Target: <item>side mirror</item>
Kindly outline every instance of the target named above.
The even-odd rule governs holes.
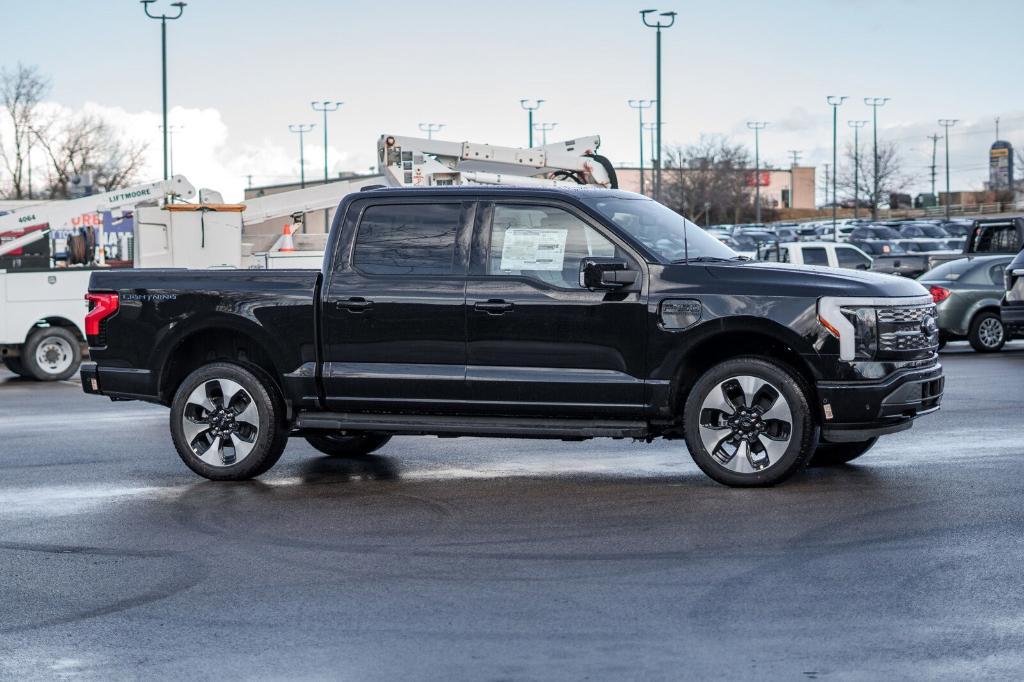
[[[629,285],[635,284],[639,276],[639,272],[635,270],[630,270],[628,262],[623,259],[589,257],[581,259],[579,281],[581,286],[588,289],[614,289]]]
[[[865,263],[861,263],[856,266],[856,269],[860,270],[864,270],[866,271],[870,269],[870,265]]]

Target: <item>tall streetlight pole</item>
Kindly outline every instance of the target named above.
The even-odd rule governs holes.
[[[879,160],[877,138],[877,112],[878,108],[884,105],[890,98],[886,97],[865,97],[864,101],[866,105],[872,107],[873,111],[873,189],[871,201],[872,205],[872,219],[877,220],[878,216],[879,182]]]
[[[662,12],[657,15],[666,18],[667,23],[663,23],[660,18],[654,23],[648,22],[648,15],[659,11],[655,9],[640,10],[641,17],[645,26],[656,30],[656,146],[653,152],[654,189],[652,194],[655,201],[660,197],[661,183],[661,169],[662,141],[661,136],[662,114],[661,67],[661,31],[674,25],[677,12]]]
[[[644,160],[644,151],[643,136],[644,130],[643,111],[653,105],[654,100],[628,100],[628,105],[638,111],[639,117],[639,139],[640,161],[639,169],[640,175],[640,193],[645,195]]]
[[[540,106],[546,101],[543,99],[532,100],[526,99],[521,99],[520,102],[521,107],[528,112],[528,127],[529,131],[528,136],[528,147],[533,148],[533,132],[534,128],[533,121],[533,112],[540,108]]]
[[[869,122],[866,120],[856,120],[854,121],[848,121],[848,126],[854,129],[854,212],[853,216],[856,220],[859,215],[859,164],[860,160],[859,153],[859,129],[865,126]]]
[[[432,140],[433,133],[439,131],[446,126],[445,124],[433,123],[419,123],[418,126],[420,130],[427,133],[428,140]]]
[[[547,144],[547,140],[546,136],[547,132],[554,129],[559,123],[540,123],[534,125],[535,129],[541,131],[542,135],[542,146]]]
[[[755,134],[755,174],[754,178],[755,190],[755,222],[760,223],[761,219],[760,185],[759,160],[759,132],[767,126],[769,122],[761,121],[750,121],[746,123],[748,128],[754,130]]]
[[[156,0],[139,0],[143,5],[146,16],[152,19],[159,19],[161,24],[162,70],[162,114],[163,136],[163,179],[167,180],[169,176],[169,139],[167,93],[167,61],[166,38],[166,22],[181,18],[186,2],[175,2],[170,5],[177,8],[177,15],[171,16],[166,14],[156,15],[150,13],[150,4]]]
[[[643,125],[643,129],[649,133],[649,143],[652,155],[651,163],[652,169],[652,186],[653,184],[653,155],[655,147],[655,139],[656,129],[659,127],[656,122],[645,122]]]
[[[168,141],[168,147],[169,169],[170,175],[174,175],[173,156],[173,134],[183,129],[181,125],[170,124],[167,129]],[[158,126],[162,130],[164,126]]]
[[[338,110],[344,103],[339,101],[328,101],[315,101],[311,102],[312,110],[323,113],[323,135],[324,157],[324,183],[326,184],[329,179],[328,156],[328,125],[327,114]]]
[[[310,132],[315,126],[315,124],[289,124],[288,128],[290,132],[299,134],[300,164],[300,187],[305,189],[304,156],[304,134]]]
[[[949,142],[949,136],[950,128],[954,126],[958,121],[957,119],[939,119],[938,124],[944,128],[945,148],[945,173],[946,187],[945,216],[948,221],[950,218],[950,203],[951,199],[950,184]]]
[[[837,210],[836,181],[838,173],[837,156],[837,117],[838,107],[849,97],[845,96],[835,96],[831,95],[827,97],[827,102],[833,109],[833,157],[832,196],[832,216],[833,240],[838,242]]]

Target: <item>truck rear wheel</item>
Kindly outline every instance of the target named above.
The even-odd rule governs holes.
[[[199,475],[212,480],[244,480],[260,475],[270,469],[280,457],[287,442],[288,430],[285,423],[283,402],[268,378],[254,370],[226,362],[217,362],[202,367],[189,374],[179,387],[172,402],[170,414],[170,429],[176,450],[186,465]]]
[[[77,371],[81,361],[81,349],[79,340],[71,331],[63,327],[51,326],[36,328],[29,336],[22,350],[21,365],[28,376],[40,381],[54,381],[67,379]]]
[[[305,436],[306,441],[317,450],[327,455],[337,457],[356,457],[369,454],[377,450],[390,441],[391,436],[386,434],[367,433],[352,435],[344,435],[335,433],[325,432],[321,434],[312,434]]]
[[[796,373],[783,364],[763,358],[746,357],[725,361],[705,372],[691,389],[684,408],[684,429],[687,446],[696,464],[711,478],[726,485],[743,487],[772,485],[785,479],[806,465],[814,450],[817,432],[809,406],[805,384]]]
[[[815,467],[834,466],[845,464],[859,457],[868,451],[878,441],[877,437],[862,442],[834,443],[820,442],[812,457],[809,466]]]

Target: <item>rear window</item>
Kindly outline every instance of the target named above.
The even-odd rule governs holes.
[[[809,265],[829,265],[826,250],[827,249],[820,247],[812,247],[803,249],[803,263]]]
[[[461,220],[462,204],[391,204],[371,206],[363,212],[357,233],[353,259],[356,268],[365,273],[383,275],[447,275],[456,274],[455,251],[456,237]]]
[[[972,240],[972,247],[971,251],[979,253],[1012,253],[1018,251],[1021,247],[1015,224],[1009,222],[1001,224],[986,224],[980,225]]]
[[[931,281],[941,281],[939,280],[954,281],[959,280],[972,266],[972,262],[968,259],[959,259],[943,263],[928,271],[919,277],[920,280]]]

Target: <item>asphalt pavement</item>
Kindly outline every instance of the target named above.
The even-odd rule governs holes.
[[[196,477],[176,457],[168,433],[166,408],[83,395],[77,383],[34,384],[0,371],[0,678],[175,679],[299,678],[453,680],[755,678],[1003,677],[1024,676],[1024,437],[1024,342],[1000,354],[980,355],[957,343],[942,354],[948,385],[942,412],[921,419],[912,430],[888,437],[854,465],[808,470],[774,489],[742,490],[723,488],[701,474],[680,442],[635,443],[606,440],[576,442],[396,437],[375,456],[356,460],[327,458],[295,439],[278,465],[260,480],[241,484],[212,483]]]

